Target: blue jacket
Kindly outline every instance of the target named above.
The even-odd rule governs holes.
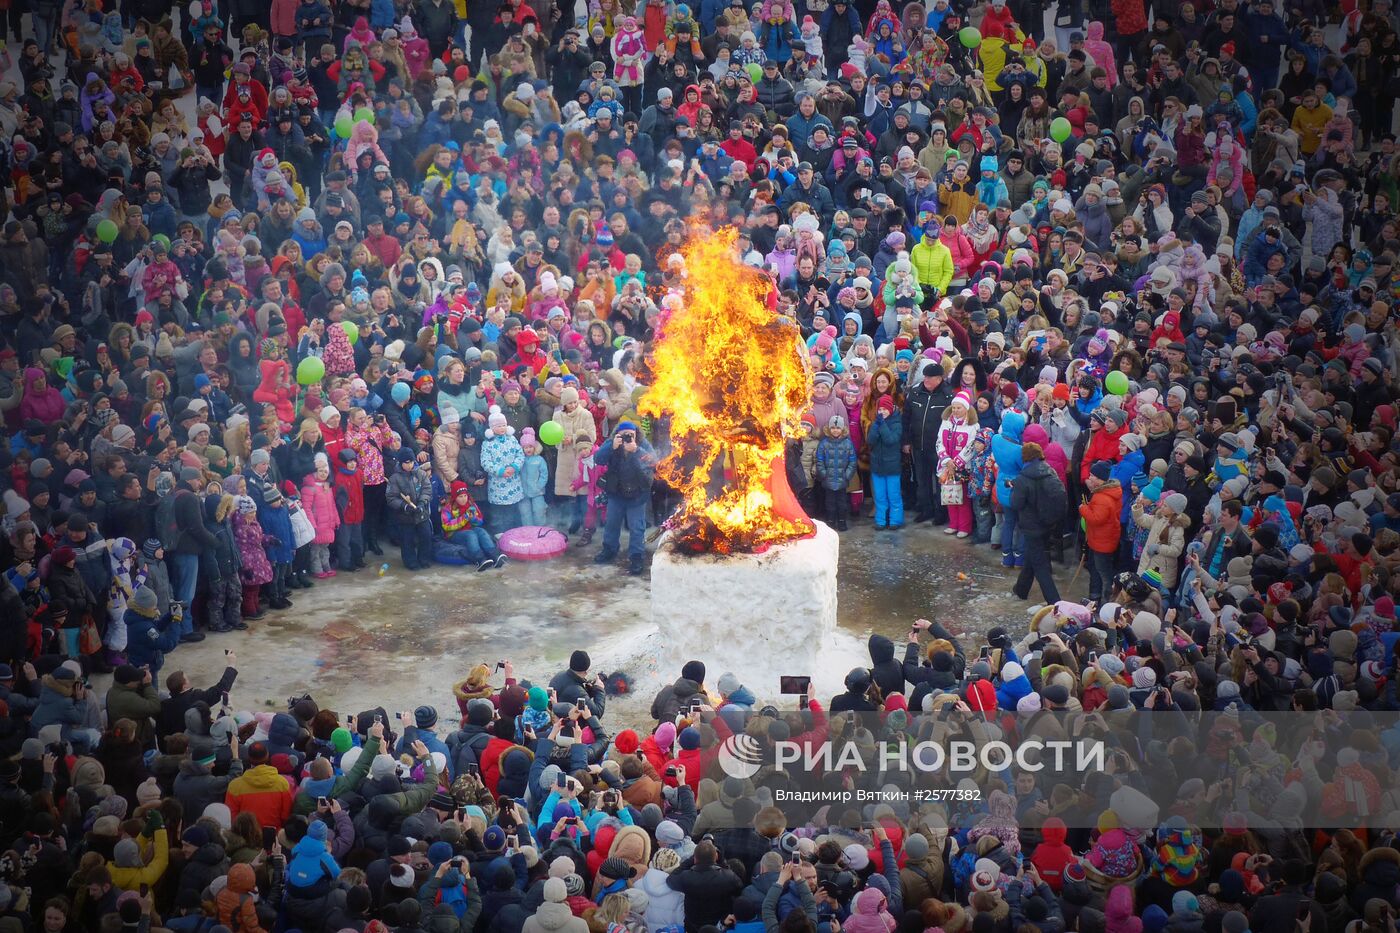
[[[1020,699],[1030,694],[1032,690],[1030,682],[1024,673],[1008,681],[1003,682],[996,690],[997,703],[999,708],[1009,710],[1015,710]]]
[[[126,651],[129,664],[138,667],[148,664],[153,675],[158,673],[163,664],[164,653],[173,650],[179,643],[181,627],[168,617],[163,619],[146,617],[128,608],[123,618],[128,630],[128,643]]]
[[[896,410],[887,416],[877,415],[866,436],[872,474],[880,476],[900,475],[902,468],[902,413]]]
[[[322,880],[333,881],[340,873],[340,867],[326,848],[324,841],[307,834],[294,847],[286,871],[286,880],[290,887],[303,889],[316,887]]]
[[[1004,507],[1010,505],[1012,492],[1011,484],[1019,475],[1022,469],[1021,436],[1026,424],[1026,415],[1014,410],[1008,412],[1002,417],[1001,431],[992,438],[991,450],[998,469],[996,488],[996,496],[998,503]]]
[[[1144,472],[1145,456],[1142,450],[1132,452],[1113,465],[1111,472],[1111,479],[1117,480],[1124,491],[1128,490],[1133,476]],[[1126,522],[1131,514],[1131,498],[1125,494],[1123,499],[1120,522]]]
[[[845,490],[856,468],[856,451],[848,435],[840,438],[823,437],[818,445],[816,456],[816,470],[823,488],[832,491]]]
[[[542,456],[536,454],[526,457],[522,471],[522,480],[524,495],[528,497],[541,496],[545,495],[548,482],[548,465]]]
[[[276,542],[266,546],[267,557],[273,563],[291,563],[295,556],[294,538],[291,527],[289,514],[286,507],[274,508],[261,504],[259,508],[259,522],[266,536],[277,538]]]

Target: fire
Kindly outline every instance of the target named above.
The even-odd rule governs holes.
[[[686,271],[678,301],[662,317],[651,365],[653,380],[641,404],[641,413],[654,417],[669,415],[673,449],[658,466],[658,474],[680,493],[683,503],[667,524],[679,549],[692,552],[728,553],[752,551],[811,534],[814,529],[787,485],[783,459],[785,439],[798,431],[802,414],[810,407],[811,376],[798,325],[771,312],[765,302],[772,284],[761,273],[735,260],[736,230],[725,228],[717,233],[697,228],[681,251]]]

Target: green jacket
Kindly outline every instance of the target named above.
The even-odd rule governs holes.
[[[106,695],[108,722],[113,723],[122,718],[133,720],[138,725],[138,739],[144,744],[154,737],[154,718],[159,715],[161,708],[160,698],[154,685],[127,685],[114,683]]]
[[[379,752],[380,739],[369,737],[358,760],[348,773],[336,777],[329,792],[323,796],[338,798],[345,793],[356,791],[369,772],[371,764]],[[294,815],[309,815],[316,810],[317,796],[303,789],[298,791],[294,799],[292,811]]]

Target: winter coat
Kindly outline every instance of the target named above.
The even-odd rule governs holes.
[[[510,505],[518,503],[524,498],[522,474],[525,457],[518,440],[511,434],[491,434],[487,435],[482,445],[481,462],[488,475],[488,502],[493,505]]]
[[[561,409],[552,419],[563,426],[563,437],[558,446],[554,490],[556,495],[572,497],[581,493],[573,487],[573,482],[578,472],[579,461],[588,455],[597,440],[597,431],[592,415],[580,404],[572,414]],[[586,444],[575,440],[581,435],[587,435],[589,440]]]
[[[362,485],[371,487],[381,485],[387,482],[384,459],[382,451],[394,449],[396,436],[390,426],[371,423],[360,429],[350,426],[346,432],[346,440],[349,446],[356,451]]]
[[[270,765],[264,764],[255,766],[230,783],[224,801],[230,810],[232,819],[245,811],[255,813],[261,826],[281,828],[291,814],[292,794],[287,780]]]
[[[833,439],[825,436],[818,443],[816,458],[816,473],[824,488],[830,491],[845,490],[856,468],[856,450],[848,435]]]
[[[343,524],[350,525],[361,524],[365,517],[363,490],[358,464],[354,470],[347,470],[342,463],[333,470],[336,503],[341,513],[340,517]]]
[[[872,474],[880,476],[896,476],[901,474],[903,461],[902,446],[902,436],[903,432],[902,415],[899,411],[893,411],[888,415],[877,414],[866,434],[866,439]]]
[[[1010,506],[1018,512],[1017,525],[1028,535],[1048,535],[1056,532],[1059,523],[1043,517],[1047,512],[1047,505],[1058,501],[1063,508],[1066,498],[1063,485],[1045,460],[1035,460],[1023,466],[1018,475],[1016,485],[1012,488]]]
[[[407,472],[400,468],[390,477],[386,490],[386,505],[397,523],[404,525],[412,525],[430,520],[432,492],[431,481],[426,467],[420,465]]]
[[[991,451],[997,467],[996,499],[1004,507],[1011,503],[1013,481],[1020,475],[1022,469],[1021,436],[1026,423],[1026,416],[1014,410],[1003,415],[1000,432],[993,437]]]
[[[635,885],[648,895],[648,906],[644,917],[649,931],[655,931],[668,927],[679,928],[684,925],[684,896],[678,891],[672,890],[667,883],[669,874],[658,869],[650,868]]]
[[[1146,542],[1139,560],[1138,573],[1145,574],[1152,571],[1160,575],[1163,586],[1169,589],[1175,587],[1181,555],[1185,545],[1185,531],[1191,522],[1187,515],[1177,515],[1169,519],[1160,514],[1146,515],[1140,502],[1132,505],[1132,517],[1136,525],[1148,531]]]
[[[968,471],[973,451],[973,443],[977,430],[976,423],[968,423],[945,419],[940,429],[937,469],[940,475],[955,468],[963,472]]]
[[[1086,541],[1089,549],[1099,553],[1115,553],[1118,547],[1122,532],[1121,510],[1123,494],[1122,486],[1116,480],[1109,480],[1093,493],[1088,500],[1079,506],[1079,512],[1085,523]]]
[[[291,563],[295,556],[294,536],[291,527],[290,514],[284,504],[280,507],[264,507],[259,514],[259,522],[264,532],[264,545],[268,561],[275,564]]]
[[[127,655],[129,664],[139,667],[147,664],[154,675],[163,667],[164,653],[171,651],[180,643],[180,626],[171,619],[145,616],[133,609],[127,609],[124,619],[128,634]]]
[[[313,476],[309,476],[302,488],[302,507],[315,530],[313,542],[318,545],[328,545],[334,542],[336,530],[342,522],[335,504],[335,494],[332,484],[328,481],[322,481]]]

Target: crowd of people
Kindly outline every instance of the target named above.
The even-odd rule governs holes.
[[[1400,886],[1394,710],[1400,502],[1395,311],[1400,307],[1400,160],[1391,126],[1400,85],[1400,24],[1389,0],[1276,4],[1273,0],[908,0],[589,0],[337,0],[195,2],[10,0],[0,12],[0,138],[0,413],[0,846],[0,931],[319,931],[935,933],[1394,933]],[[809,512],[842,531],[865,522],[912,547],[996,549],[1015,595],[1044,606],[979,638],[916,622],[903,655],[881,635],[833,701],[764,707],[735,675],[691,662],[639,724],[606,717],[608,692],[582,645],[561,673],[475,666],[456,688],[453,712],[424,684],[416,710],[330,710],[296,697],[285,712],[243,714],[233,655],[219,683],[195,685],[178,668],[179,645],[249,626],[397,548],[406,571],[506,573],[505,533],[547,528],[599,563],[646,570],[647,536],[678,504],[656,465],[674,451],[666,417],[643,416],[654,343],[685,299],[687,237],[732,228],[735,260],[770,278],[769,307],[799,325],[812,368],[812,407],[785,458],[789,483]],[[1108,773],[1054,781],[1017,768],[984,776],[985,800],[788,812],[771,805],[783,771],[725,779],[711,767],[731,731],[769,743],[910,735],[953,708],[1015,736],[1054,715],[1226,713],[1234,731],[1137,744]],[[1145,816],[1114,793],[1164,786],[1176,804]],[[1321,716],[1322,733],[1282,734],[1254,712]],[[1084,574],[1087,599],[1064,601],[1058,587]]]

